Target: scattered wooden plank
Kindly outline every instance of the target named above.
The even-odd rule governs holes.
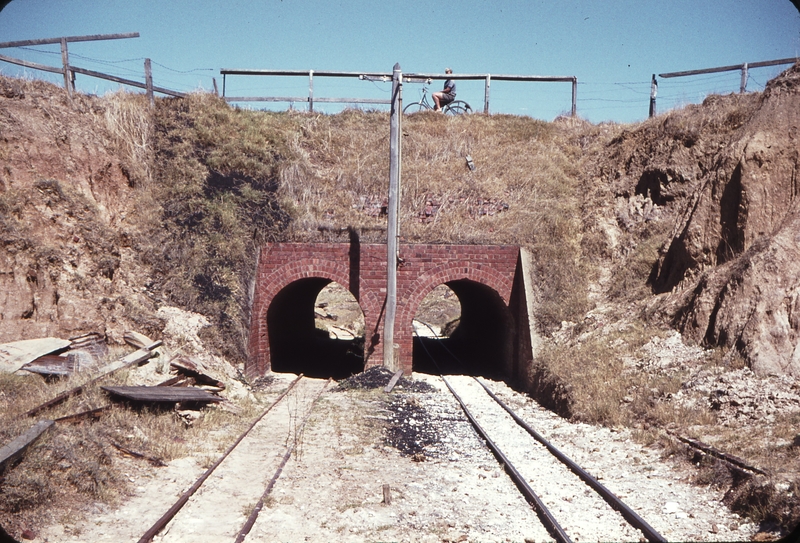
[[[189,359],[184,357],[178,359],[170,362],[170,366],[178,371],[178,372],[194,378],[197,383],[217,387],[223,389],[225,388],[225,384],[221,381],[201,371],[197,364],[196,364]]]
[[[91,332],[75,337],[71,337],[70,353],[74,353],[75,355],[84,354],[92,359],[85,363],[81,363],[77,371],[98,365],[98,361],[105,359],[108,354],[108,347],[104,336],[96,332]]]
[[[70,397],[81,394],[85,388],[105,377],[119,370],[148,360],[153,354],[152,350],[159,346],[163,343],[159,340],[146,347],[128,355],[121,359],[101,368],[99,375],[84,384],[61,393],[54,398],[29,410],[25,415],[32,416],[44,410],[55,406],[65,401]]]
[[[384,393],[390,393],[399,380],[403,373],[402,369],[396,372],[392,377],[387,385],[384,389]]]
[[[187,377],[183,375],[179,375],[161,382],[155,386],[182,386],[183,382],[187,381]]]
[[[145,335],[138,332],[132,331],[128,331],[124,333],[123,338],[126,343],[137,348],[142,348],[154,342],[149,337]]]
[[[38,422],[23,434],[8,444],[0,448],[0,472],[4,471],[6,467],[12,464],[21,457],[31,444],[32,445],[45,432],[54,425],[54,421],[50,420],[43,420]]]
[[[71,341],[62,339],[49,337],[36,339],[16,341],[0,345],[0,371],[11,373],[18,371],[24,365],[35,360],[40,357],[69,347]]]
[[[129,400],[147,402],[168,402],[172,403],[185,402],[221,402],[223,399],[202,389],[191,387],[170,387],[148,386],[103,386],[102,389],[113,395],[121,397]]]
[[[113,441],[111,443],[112,446],[124,453],[134,457],[146,460],[152,465],[156,467],[164,467],[168,465],[162,460],[158,458],[150,456],[144,454],[127,448]]]
[[[668,433],[680,441],[704,453],[727,462],[737,467],[766,476],[766,472],[760,469],[748,464],[742,459],[733,455],[723,452],[711,446],[700,441],[675,434],[674,432],[668,431]]]
[[[55,423],[68,422],[74,422],[83,418],[90,417],[95,419],[99,418],[99,415],[113,407],[109,404],[96,409],[88,410],[69,415],[55,419]]]

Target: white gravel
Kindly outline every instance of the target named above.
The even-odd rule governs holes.
[[[415,374],[414,379],[432,384],[437,392],[412,393],[399,388],[387,396],[380,389],[325,392],[316,407],[296,449],[246,541],[262,543],[320,541],[355,542],[539,542],[552,540],[531,508],[464,417],[439,377]],[[627,432],[567,422],[500,382],[484,381],[538,431],[620,497],[669,541],[747,541],[756,529],[721,504],[722,491],[690,484],[694,469],[685,463],[662,459],[660,451],[635,444]],[[548,489],[543,498],[557,518],[566,517],[564,524],[574,541],[640,541],[641,533],[623,525],[623,518],[589,496],[582,482],[565,484],[564,470],[541,455],[511,419],[504,420],[485,405],[484,392],[465,377],[453,377],[465,402],[482,408],[481,420],[518,461],[535,490]],[[104,542],[135,541],[191,485],[210,461],[206,451],[198,451],[198,458],[173,460],[167,468],[139,468],[130,478],[142,490],[116,510],[97,508],[85,522],[68,520],[41,532],[39,542]],[[182,522],[198,523],[207,517],[216,523],[214,542],[231,541],[272,475],[271,468],[256,458],[240,462],[237,469],[203,491],[208,498],[204,511],[188,509]],[[413,417],[401,420],[420,431],[418,454],[403,454],[387,442],[388,428],[413,406]],[[282,456],[290,429],[267,424],[262,439],[272,455]],[[160,535],[162,541],[200,541],[199,534],[180,536],[177,518],[169,533]],[[264,394],[274,397],[292,377],[280,375]],[[391,486],[391,504],[383,503],[382,485]]]

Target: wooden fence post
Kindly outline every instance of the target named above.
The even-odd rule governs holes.
[[[69,61],[67,45],[67,39],[63,36],[60,40],[65,89],[67,90],[67,94],[71,97],[74,83],[74,76],[69,66]]]
[[[574,117],[576,116],[577,92],[577,78],[573,76],[572,83],[572,103],[571,116]]]
[[[153,86],[151,66],[151,59],[146,58],[144,62],[145,77],[146,93],[147,98],[151,107],[155,105],[154,101]]]
[[[656,104],[657,88],[658,86],[656,76],[655,74],[652,74],[651,86],[650,101],[649,117],[653,118],[656,114]]]
[[[748,77],[748,63],[745,63],[742,65],[741,72],[740,93],[746,93],[746,88]]]
[[[310,69],[309,74],[309,112],[313,112],[313,75],[314,71]]]
[[[485,81],[485,90],[484,113],[489,114],[490,93],[491,75],[487,73]]]

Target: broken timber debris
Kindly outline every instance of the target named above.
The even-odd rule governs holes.
[[[50,420],[43,420],[38,422],[23,434],[8,444],[0,448],[0,474],[4,471],[6,467],[12,464],[22,456],[29,446],[33,444],[41,435],[54,425],[54,421]]]
[[[748,464],[742,459],[733,455],[721,451],[707,444],[697,440],[679,435],[668,430],[667,433],[685,444],[698,450],[706,454],[722,460],[739,468],[763,475],[767,473],[758,468]]]
[[[124,341],[130,345],[137,348],[143,348],[153,342],[149,337],[145,335],[138,332],[132,331],[126,331],[123,336]]]
[[[53,355],[49,354],[40,357],[33,361],[26,364],[20,368],[20,370],[50,376],[65,376],[71,374],[79,369],[79,364],[77,361],[77,357],[71,356]]]
[[[149,456],[144,454],[127,448],[111,440],[111,445],[122,452],[130,456],[146,460],[152,465],[156,467],[164,467],[168,465],[162,460],[158,458]]]
[[[104,336],[96,332],[91,332],[78,336],[70,337],[70,352],[77,355],[79,354],[84,355],[92,361],[99,361],[106,357],[108,353],[108,348]]]
[[[153,354],[153,350],[163,343],[159,340],[146,347],[132,353],[102,368],[98,376],[79,386],[63,392],[52,399],[30,410],[25,415],[32,416],[45,409],[52,407],[61,403],[73,396],[81,394],[85,388],[103,378],[119,370],[136,364],[140,364],[148,360]]]
[[[384,393],[388,393],[392,390],[399,380],[403,373],[402,368],[394,374],[389,382],[384,389]]]
[[[130,400],[148,402],[168,402],[172,403],[189,402],[221,402],[222,398],[202,389],[191,387],[133,386],[103,386],[101,388],[110,394]]]
[[[223,382],[202,372],[196,363],[189,359],[184,357],[179,358],[170,362],[170,366],[182,374],[194,378],[195,382],[202,385],[207,385],[223,389],[227,388]]]
[[[54,422],[58,423],[65,422],[74,422],[84,418],[89,417],[95,419],[99,418],[100,414],[112,408],[110,404],[98,408],[84,411],[61,417],[54,420]]]

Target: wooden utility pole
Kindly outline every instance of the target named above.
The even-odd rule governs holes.
[[[487,74],[485,80],[485,90],[484,109],[484,113],[488,115],[489,113],[490,92],[491,78],[491,74]]]
[[[746,93],[746,88],[748,77],[748,63],[743,63],[741,70],[740,89],[740,93]]]
[[[387,250],[387,291],[383,338],[384,346],[383,350],[384,366],[394,371],[398,369],[398,364],[395,358],[394,339],[394,333],[397,299],[397,273],[399,232],[398,217],[400,191],[401,151],[402,90],[402,73],[400,65],[396,63],[393,68],[392,85],[392,98],[390,122],[390,172],[388,202]]]
[[[649,117],[654,117],[656,114],[656,101],[658,84],[657,82],[656,75],[652,73],[651,87],[650,100]]]
[[[314,100],[313,93],[313,79],[314,71],[310,69],[309,74],[309,96],[308,100],[309,104],[309,112],[313,112],[313,104]]]

